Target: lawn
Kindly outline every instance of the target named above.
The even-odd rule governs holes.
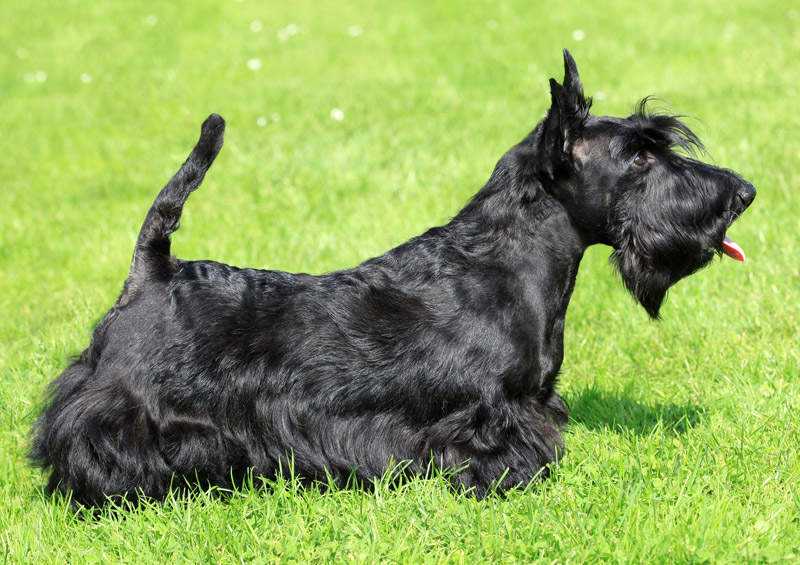
[[[800,11],[794,2],[595,3],[477,2],[350,3],[313,1],[69,2],[5,0],[0,29],[0,429],[0,549],[5,562],[464,562],[755,562],[800,560],[800,243],[800,112]],[[568,315],[560,390],[572,409],[565,457],[545,484],[480,501],[448,490],[441,479],[413,482],[393,490],[381,485],[373,492],[300,490],[291,478],[261,488],[259,478],[226,497],[200,496],[90,516],[72,515],[66,502],[42,494],[43,476],[25,461],[30,427],[42,405],[44,387],[87,342],[93,325],[114,300],[126,275],[138,227],[158,190],[186,157],[207,114],[218,111],[228,122],[225,146],[201,189],[190,199],[172,249],[182,258],[210,258],[238,265],[320,273],[353,265],[452,217],[488,177],[497,159],[541,119],[549,103],[547,78],[562,76],[561,47],[571,49],[597,114],[625,115],[648,93],[686,115],[709,149],[708,161],[737,170],[759,189],[756,201],[729,233],[749,254],[744,265],[724,258],[673,288],[657,324],[628,296],[607,264],[610,248],[595,245],[585,255]]]

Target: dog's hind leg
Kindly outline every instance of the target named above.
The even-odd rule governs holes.
[[[158,433],[158,415],[140,391],[135,391],[120,378],[107,378],[79,360],[63,372],[51,386],[51,404],[37,421],[31,459],[43,468],[51,467],[51,475],[44,492],[71,493],[72,502],[84,505],[101,505],[109,498],[122,497],[134,502],[141,494],[158,499],[163,498],[169,490],[173,472],[160,447]]]
[[[133,293],[148,279],[162,280],[169,277],[175,270],[176,265],[170,254],[170,235],[177,230],[183,207],[190,193],[199,187],[207,171],[222,147],[225,123],[222,117],[216,114],[211,114],[202,125],[200,138],[188,158],[178,171],[159,193],[148,212],[139,233],[134,252],[130,273],[120,300],[124,302],[127,296]]]

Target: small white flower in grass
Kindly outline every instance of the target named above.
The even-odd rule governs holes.
[[[341,109],[337,108],[333,108],[330,112],[330,114],[331,118],[337,121],[341,121],[343,120],[345,115],[343,111]]]
[[[257,58],[252,58],[247,61],[247,66],[250,70],[255,71],[261,68],[262,66],[262,62]]]
[[[573,40],[577,41],[581,41],[585,39],[586,35],[583,29],[577,29],[572,32],[572,36]]]
[[[154,26],[158,23],[158,19],[157,15],[153,14],[148,14],[144,19],[144,23],[150,27]]]
[[[357,37],[362,35],[363,34],[363,30],[360,26],[356,25],[353,25],[348,28],[347,33],[352,37]]]
[[[259,20],[255,20],[250,23],[249,27],[252,32],[256,33],[260,32],[263,28],[263,23]]]
[[[256,121],[256,124],[261,127],[263,127],[267,125],[267,119],[263,116],[259,116]]]
[[[46,72],[42,70],[35,72],[35,77],[36,81],[40,83],[44,83],[47,80],[48,76]]]
[[[300,31],[299,26],[293,23],[289,23],[286,27],[282,29],[277,32],[277,37],[280,42],[284,42],[288,41],[291,36],[297,35]]]
[[[87,73],[82,73],[80,76],[80,81],[85,84],[91,83],[92,79],[91,75]]]

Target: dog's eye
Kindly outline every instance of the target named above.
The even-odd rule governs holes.
[[[636,166],[641,167],[647,164],[648,158],[647,160],[647,155],[643,152],[639,151],[635,156],[633,160],[633,162]]]

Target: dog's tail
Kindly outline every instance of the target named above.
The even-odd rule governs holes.
[[[133,291],[146,280],[169,278],[173,273],[177,264],[170,254],[170,235],[178,229],[183,207],[190,193],[199,187],[207,171],[222,147],[225,123],[222,117],[216,114],[211,114],[202,125],[200,138],[188,158],[172,178],[159,193],[148,212],[139,233],[134,252],[130,274],[126,283],[126,291]]]

